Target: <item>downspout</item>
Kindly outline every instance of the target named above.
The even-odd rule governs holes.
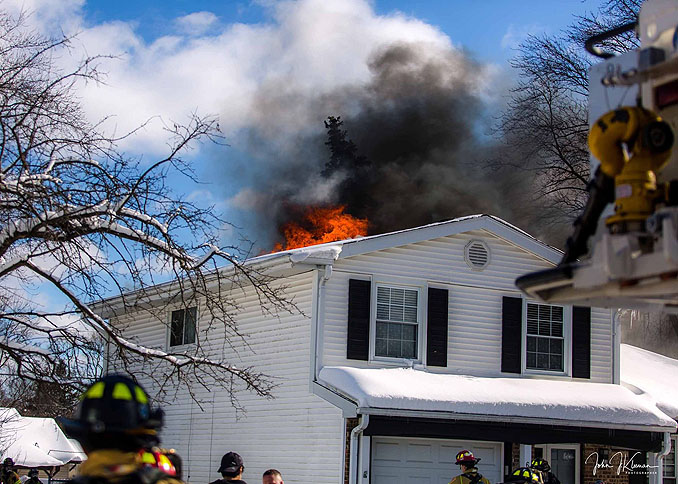
[[[315,325],[315,341],[313,351],[313,382],[317,382],[320,370],[321,356],[321,349],[322,345],[320,339],[320,328],[324,325],[325,307],[325,294],[326,284],[332,276],[332,264],[325,264],[323,272],[319,279],[317,302],[317,309]]]
[[[360,453],[359,444],[363,432],[367,427],[369,423],[369,415],[365,414],[360,417],[359,423],[351,432],[350,438],[349,461],[349,477],[348,484],[358,484],[360,480],[358,475],[359,471],[359,467],[358,465]]]
[[[657,456],[657,464],[658,466],[657,471],[657,475],[656,484],[663,484],[663,463],[664,459],[671,451],[671,434],[668,432],[664,432],[664,436],[661,449]]]
[[[620,362],[621,358],[620,351],[621,338],[620,323],[620,319],[621,309],[615,309],[612,314],[612,383],[617,384],[621,384],[620,371]]]

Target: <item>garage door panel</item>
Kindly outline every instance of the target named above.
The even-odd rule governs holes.
[[[373,456],[373,460],[377,462],[381,461],[386,462],[399,462],[402,460],[401,455],[401,445],[397,442],[389,442],[375,441],[372,446]]]
[[[414,484],[432,484],[431,478],[425,477],[409,475],[407,482]]]
[[[473,450],[474,456],[481,459],[481,465],[493,465],[497,464],[496,459],[496,446],[486,446],[477,444],[473,446]]]
[[[433,452],[433,447],[431,444],[423,443],[411,443],[407,445],[406,458],[407,462],[414,463],[432,463],[434,459],[432,454]]]
[[[372,481],[375,484],[392,484],[396,483],[399,484],[402,476],[394,474],[380,474],[378,475],[374,475]]]
[[[502,477],[501,470],[501,443],[458,441],[429,439],[386,437],[372,437],[372,447],[371,484],[448,484],[453,477],[459,473],[459,468],[455,463],[457,453],[463,449],[469,449],[478,457],[482,459],[479,466],[480,473],[492,482],[500,482]]]
[[[440,453],[439,462],[445,464],[456,465],[456,454],[461,450],[458,446],[454,446],[445,444],[441,444],[439,447],[440,449]]]

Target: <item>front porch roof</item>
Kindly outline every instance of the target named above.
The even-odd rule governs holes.
[[[652,399],[642,395],[638,395],[622,385],[526,377],[516,378],[500,378],[434,373],[422,369],[406,368],[380,368],[324,367],[319,374],[320,383],[353,401],[358,407],[358,413],[366,415],[444,419],[522,424],[533,424],[566,427],[609,429],[650,432],[676,432],[676,422],[657,408]]]
[[[621,378],[622,384],[637,393],[645,393],[655,400],[658,408],[671,417],[678,420],[678,360],[631,345],[621,344]]]

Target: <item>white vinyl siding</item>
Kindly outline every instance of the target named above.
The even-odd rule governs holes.
[[[310,316],[313,312],[313,286],[317,275],[315,270],[279,281],[303,314],[280,312],[277,317],[262,313],[258,297],[251,290],[237,297],[242,308],[237,317],[238,329],[245,339],[231,336],[230,345],[224,341],[224,327],[216,325],[206,332],[205,311],[198,311],[198,337],[209,357],[225,354],[230,364],[266,374],[277,386],[272,390],[274,399],[266,399],[246,390],[241,384],[235,384],[237,403],[243,410],[235,409],[228,393],[211,383],[206,390],[197,386],[200,404],[194,402],[183,388],[168,393],[169,404],[164,405],[166,424],[161,436],[163,446],[177,449],[184,461],[184,479],[191,482],[210,482],[220,477],[216,472],[222,455],[228,451],[236,451],[243,457],[245,464],[244,481],[259,482],[264,469],[279,467],[284,473],[286,483],[336,483],[343,470],[343,447],[344,421],[340,410],[310,392],[309,385],[311,327]],[[167,325],[146,315],[136,314],[127,319],[125,332],[133,341],[159,348],[166,344]],[[158,388],[149,381],[141,381],[153,397]]]
[[[382,365],[388,366],[389,362],[347,360],[346,355],[348,288],[348,280],[352,278],[370,278],[374,281],[388,281],[396,285],[420,284],[424,291],[427,286],[449,290],[448,337],[448,368],[429,367],[430,371],[468,374],[479,376],[500,376],[502,321],[501,296],[522,297],[515,286],[515,278],[527,272],[548,268],[551,264],[523,249],[483,230],[464,233],[367,253],[336,260],[332,277],[327,283],[324,318],[322,325],[322,361],[323,365],[370,367]],[[591,318],[591,381],[612,383],[612,335],[611,314],[609,310],[593,308]],[[465,260],[465,246],[473,240],[483,240],[491,254],[490,264],[481,271],[472,270]],[[421,298],[422,327],[421,358],[424,363],[425,348],[426,302]]]

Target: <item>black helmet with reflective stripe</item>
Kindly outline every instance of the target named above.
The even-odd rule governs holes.
[[[549,472],[551,468],[547,460],[545,459],[533,459],[530,465],[530,468],[543,472]]]
[[[520,467],[515,470],[505,481],[511,483],[538,484],[540,483],[539,475],[531,469],[526,467]]]
[[[74,419],[61,419],[62,424],[67,432],[81,441],[83,445],[92,448],[119,448],[123,443],[125,448],[132,448],[147,445],[153,445],[158,442],[157,431],[162,427],[163,415],[160,409],[151,409],[148,396],[144,390],[130,378],[119,374],[110,374],[95,382],[83,393]]]

